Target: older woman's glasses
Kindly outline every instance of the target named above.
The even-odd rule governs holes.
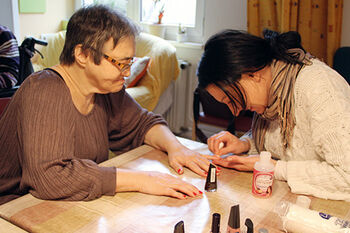
[[[119,69],[121,73],[125,72],[127,70],[131,67],[134,62],[134,58],[128,59],[129,63],[123,63],[105,54],[103,54],[103,57],[106,59]]]

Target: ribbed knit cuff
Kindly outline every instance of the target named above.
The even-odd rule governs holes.
[[[287,180],[287,162],[285,161],[278,160],[276,164],[274,173],[275,179],[285,181]]]
[[[258,152],[255,147],[255,144],[251,137],[247,135],[242,135],[244,136],[240,137],[240,140],[247,140],[249,142],[250,146],[250,148],[248,152],[246,153],[249,154],[258,154]]]
[[[104,195],[114,196],[116,192],[116,168],[114,167],[101,167],[102,171],[102,193]]]

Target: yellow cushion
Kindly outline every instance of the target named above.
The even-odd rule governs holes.
[[[65,40],[66,31],[61,31],[57,33],[41,34],[40,38],[47,41],[48,45],[47,46],[43,46],[39,49],[41,53],[42,53],[44,58],[42,59],[39,55],[37,58],[35,62],[33,62],[34,71],[36,71],[53,66],[59,64],[59,57],[63,49],[64,44]]]
[[[158,102],[161,95],[166,89],[172,81],[177,79],[179,72],[179,66],[177,61],[176,52],[176,48],[164,39],[145,33],[141,33],[136,39],[136,56],[139,57],[147,56],[151,57],[151,62],[148,67],[146,75],[139,81],[137,86],[143,86],[147,88],[150,93],[151,93],[152,97],[147,97],[147,101],[135,98],[139,102],[145,103],[140,105],[151,111],[155,108]]]

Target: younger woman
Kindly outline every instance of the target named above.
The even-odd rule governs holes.
[[[255,162],[259,159],[257,154],[263,150],[270,151],[275,158],[275,178],[287,181],[293,193],[308,194],[323,198],[350,201],[350,86],[338,73],[319,60],[311,56],[302,48],[300,35],[296,32],[289,32],[281,34],[269,30],[264,31],[264,39],[241,31],[231,30],[226,30],[211,37],[207,42],[198,69],[199,86],[204,88],[215,98],[229,107],[233,114],[238,115],[241,110],[250,110],[255,112],[251,131],[239,139],[228,132],[221,132],[208,139],[209,149],[216,155],[223,155],[231,152],[238,155],[221,158],[213,155],[213,163],[243,171],[252,171]],[[252,155],[247,157],[238,156],[244,152]],[[219,144],[224,142],[224,147],[220,149]]]

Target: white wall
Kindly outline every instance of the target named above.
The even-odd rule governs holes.
[[[204,42],[212,35],[224,29],[228,29],[247,30],[247,7],[246,0],[206,0],[205,12],[204,35]]]
[[[21,38],[20,37],[20,28],[19,24],[18,7],[18,0],[1,0],[0,15],[0,24],[5,26],[7,27],[13,32],[17,39]]]

